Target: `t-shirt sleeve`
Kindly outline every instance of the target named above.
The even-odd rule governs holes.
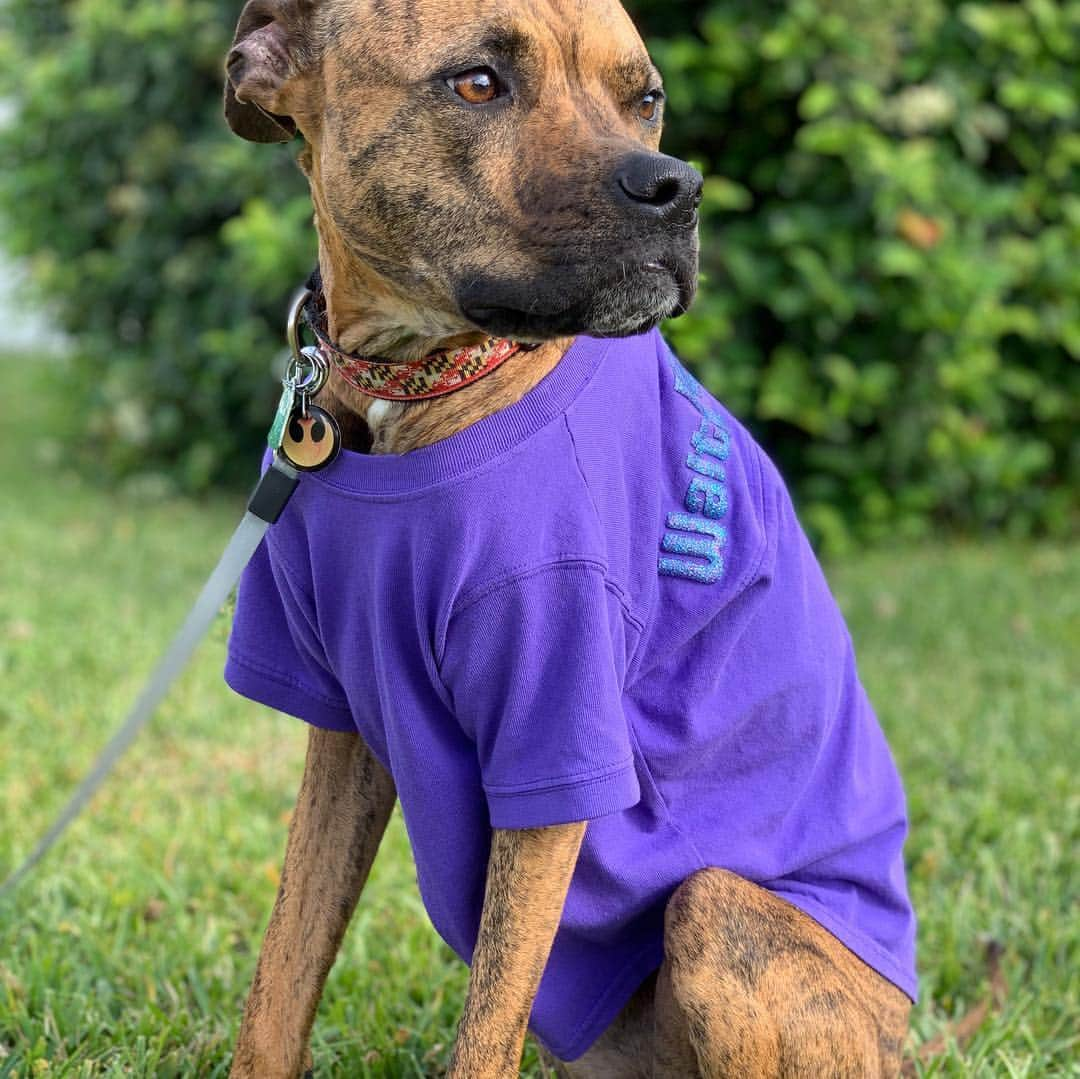
[[[440,670],[457,719],[476,746],[492,827],[506,829],[536,828],[593,819],[633,807],[640,799],[631,739],[622,704],[627,648],[626,627],[621,603],[600,568],[589,563],[558,563],[517,577],[462,603],[449,624]]]
[[[345,694],[331,670],[316,631],[313,603],[293,582],[284,566],[273,556],[265,539],[246,569],[240,583],[225,672],[226,683],[238,694],[326,730],[356,731]]]

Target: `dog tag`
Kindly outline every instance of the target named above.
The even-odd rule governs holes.
[[[268,434],[268,444],[270,449],[276,453],[282,448],[288,424],[296,409],[296,401],[297,393],[295,379],[289,378],[282,381],[283,391],[273,424]]]
[[[294,410],[284,431],[281,451],[290,465],[300,472],[315,472],[330,465],[340,453],[342,438],[339,426],[332,415],[317,406],[307,404],[305,399],[303,407]]]

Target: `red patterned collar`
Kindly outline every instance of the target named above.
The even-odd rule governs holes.
[[[454,350],[440,350],[414,361],[400,362],[346,353],[333,344],[329,338],[324,297],[320,290],[314,290],[306,311],[307,322],[318,341],[320,350],[347,382],[363,394],[383,400],[402,402],[428,400],[449,395],[477,382],[501,366],[513,356],[532,347],[501,338],[490,338],[478,345]]]

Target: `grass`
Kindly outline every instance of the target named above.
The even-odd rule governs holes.
[[[914,824],[908,854],[919,917],[923,1001],[914,1015],[913,1044],[929,1039],[986,994],[985,937],[1002,942],[1010,997],[963,1053],[953,1047],[922,1070],[925,1076],[1077,1076],[1080,954],[1076,858],[1078,850],[1077,738],[1080,667],[1080,549],[1003,543],[987,541],[871,553],[828,568],[860,651],[863,674],[906,777]],[[233,698],[219,679],[228,624],[225,616],[157,718],[82,819],[15,897],[0,902],[0,1076],[223,1076],[274,886],[306,737],[301,725]],[[65,471],[57,450],[27,419],[15,419],[0,444],[4,497],[0,503],[0,875],[9,870],[51,819],[124,713],[212,564],[240,511],[240,500],[155,502],[87,487]],[[420,1077],[438,1074],[447,1061],[466,973],[432,931],[419,902],[403,827],[396,818],[320,1010],[314,1046],[320,1076]],[[22,369],[0,365],[0,392],[12,417],[33,415]],[[541,1074],[530,1050],[525,1074]]]

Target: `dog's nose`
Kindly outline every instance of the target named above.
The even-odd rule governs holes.
[[[702,175],[688,163],[666,155],[638,151],[621,160],[615,174],[616,195],[624,204],[628,204],[666,224],[682,224],[688,227],[696,224],[696,212],[701,203],[704,183]]]

